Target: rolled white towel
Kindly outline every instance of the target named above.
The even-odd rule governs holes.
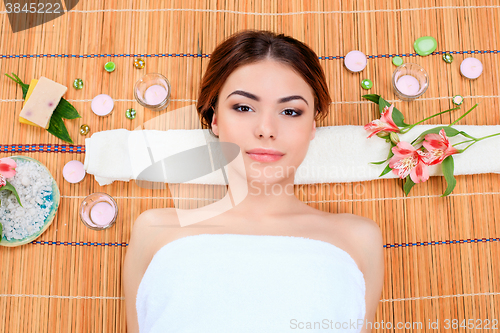
[[[156,130],[142,130],[130,131],[123,129],[96,132],[85,140],[86,152],[84,165],[87,172],[94,175],[100,185],[111,184],[114,180],[126,181],[143,178],[150,181],[160,181],[163,176],[156,176],[151,173],[144,175],[139,173],[155,162],[184,151],[219,141],[205,129],[160,131]],[[361,126],[348,125],[346,126],[330,126],[317,128],[316,136],[311,142],[304,161],[297,170],[294,184],[332,183],[364,181],[378,179],[386,164],[376,165],[369,163],[385,160],[389,151],[390,144],[375,136],[367,140],[368,132]],[[461,154],[454,155],[455,165],[454,175],[488,173],[500,173],[500,135],[476,143]],[[455,125],[455,129],[464,131],[473,137],[481,137],[500,132],[500,125],[487,126]],[[184,183],[226,185],[220,170]],[[400,135],[400,140],[410,142],[424,131],[440,125],[418,125],[407,133]],[[442,175],[441,164],[428,167],[430,176]],[[452,144],[465,140],[459,135],[449,139]],[[395,174],[391,172],[381,178],[397,178]],[[183,182],[174,178],[169,178],[169,183]],[[463,148],[467,145],[462,145],[458,148]]]

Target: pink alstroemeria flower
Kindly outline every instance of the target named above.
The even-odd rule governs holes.
[[[427,166],[423,160],[423,155],[426,154],[419,149],[418,150],[407,142],[402,141],[397,143],[397,145],[391,149],[394,155],[389,162],[389,165],[392,170],[400,179],[405,179],[409,174],[411,179],[414,183],[425,182],[429,177]]]
[[[424,159],[425,163],[429,165],[433,165],[441,163],[445,158],[453,154],[459,153],[460,151],[454,147],[450,145],[450,143],[443,128],[438,134],[426,134],[424,140],[423,145],[427,150]]]
[[[0,175],[0,188],[6,185],[6,181],[5,177],[1,174]]]
[[[385,107],[380,119],[376,119],[369,123],[364,126],[364,130],[371,131],[373,132],[367,137],[369,138],[374,135],[378,133],[383,131],[388,132],[394,132],[398,133],[400,131],[398,125],[397,127],[392,118],[393,104],[391,104],[390,107]]]
[[[13,159],[5,157],[7,158],[1,158],[0,161],[0,174],[2,174],[5,178],[9,178],[14,176],[16,173],[15,169],[17,166],[16,162]]]

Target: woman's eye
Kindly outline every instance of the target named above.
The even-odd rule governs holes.
[[[286,114],[284,115],[288,115],[294,117],[298,116],[302,113],[300,112],[295,111],[297,110],[291,109],[287,109],[283,111]]]
[[[244,105],[236,105],[232,108],[235,109],[237,111],[244,112],[246,112],[252,109],[248,106]]]

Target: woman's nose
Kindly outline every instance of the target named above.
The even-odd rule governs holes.
[[[276,134],[277,128],[276,123],[277,119],[271,113],[267,113],[267,114],[264,112],[259,115],[258,120],[257,118],[258,123],[256,127],[256,135],[261,138],[275,138],[277,133]]]

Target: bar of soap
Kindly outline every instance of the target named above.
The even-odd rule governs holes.
[[[49,127],[50,119],[61,98],[68,88],[54,81],[42,76],[38,81],[34,80],[31,81],[29,89],[26,96],[24,105],[19,116],[19,121],[27,124],[39,126],[46,129]]]
[[[25,99],[23,103],[23,107],[24,107],[35,87],[38,81],[37,79],[32,79],[29,86]],[[32,122],[21,117],[19,117],[19,121],[26,124],[39,127],[41,127]]]

